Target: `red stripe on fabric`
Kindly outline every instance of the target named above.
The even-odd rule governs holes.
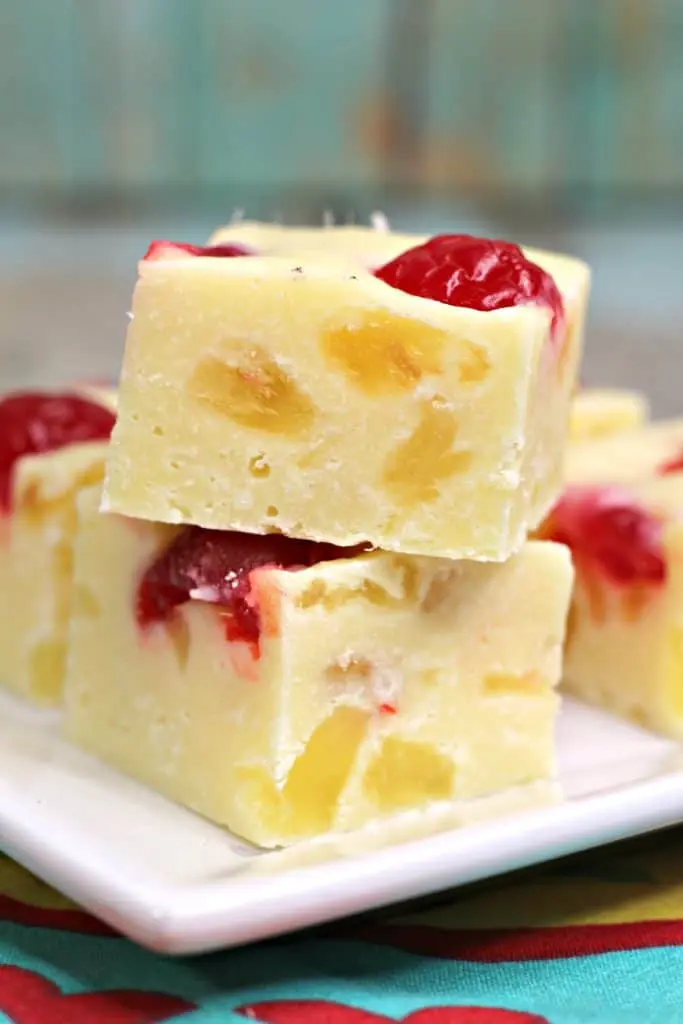
[[[398,1020],[360,1008],[342,1004],[316,1000],[292,1001],[285,1000],[261,1003],[235,1008],[235,1013],[262,1024],[549,1024],[546,1018],[526,1012],[481,1006],[454,1006],[432,1007],[414,1011]]]
[[[118,934],[106,924],[82,910],[54,909],[38,907],[15,900],[7,896],[0,895],[0,919],[27,926],[61,930],[101,936],[117,936]]]
[[[416,925],[383,925],[364,927],[361,931],[353,933],[353,937],[377,944],[390,946],[412,953],[444,959],[455,959],[488,963],[513,961],[558,959],[665,946],[683,945],[683,920],[660,920],[617,924],[593,924],[529,929],[499,930],[454,930]]]
[[[11,965],[0,966],[0,1012],[16,1024],[156,1024],[188,1013],[196,1009],[195,1004],[173,994],[136,990],[114,990],[80,993],[64,993],[50,980],[35,972]]]

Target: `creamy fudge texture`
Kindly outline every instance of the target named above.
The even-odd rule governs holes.
[[[3,595],[0,618],[0,684],[4,684],[9,679],[15,679],[17,672],[16,665],[18,652],[16,639],[17,635],[16,608],[15,603],[12,599],[14,588],[14,576],[13,565],[10,555],[10,540],[11,536],[9,518],[4,514],[0,519],[0,591]]]
[[[15,632],[6,638],[6,647],[15,651],[10,670],[2,679],[11,689],[40,703],[55,704],[61,699],[66,651],[66,639],[71,593],[72,550],[76,525],[75,501],[79,490],[103,479],[107,444],[91,442],[71,445],[53,453],[26,457],[18,464],[14,491],[15,499],[11,529],[10,557],[13,571],[12,603]]]
[[[622,389],[584,389],[573,398],[570,421],[570,440],[578,442],[610,436],[641,427],[649,416],[649,404],[646,397],[641,393]]]
[[[532,541],[502,566],[372,552],[287,570],[262,564],[244,576],[219,563],[219,579],[250,585],[239,606],[226,607],[203,575],[222,550],[216,533],[100,514],[97,488],[81,494],[65,715],[67,736],[108,762],[257,844],[272,846],[331,831],[350,830],[399,811],[464,801],[553,776],[557,679],[572,572],[568,551],[560,545]],[[204,550],[195,549],[204,532],[210,535]],[[197,559],[188,561],[187,537]],[[250,536],[245,543],[273,541]],[[164,606],[170,592],[174,608]]]
[[[678,739],[683,738],[683,474],[670,474],[626,485],[592,485],[569,488],[549,519],[543,535],[568,544],[572,551],[576,573],[576,584],[568,622],[563,677],[564,686],[579,697]]]
[[[538,524],[559,493],[563,449],[581,339],[589,273],[582,263],[558,260],[564,271],[556,278],[564,303],[567,327],[553,336],[549,309],[533,304],[484,312],[411,295],[360,269],[276,257],[194,258],[142,261],[134,298],[103,504],[105,509],[140,518],[259,533],[271,530],[345,545],[368,541],[381,548],[449,557],[502,560],[520,547],[528,530]]]
[[[268,255],[304,255],[309,259],[322,256],[334,256],[371,268],[383,264],[400,253],[425,240],[426,236],[396,233],[367,226],[353,225],[327,226],[315,228],[299,227],[290,227],[260,222],[242,221],[216,230],[209,240],[208,245],[213,246],[229,244],[241,245],[257,254]]]
[[[309,261],[324,257],[335,257],[345,262],[353,262],[373,270],[412,247],[427,242],[429,236],[419,234],[395,232],[381,228],[356,225],[336,225],[317,227],[291,227],[263,222],[241,221],[217,229],[208,240],[208,246],[237,244],[258,255],[305,256]],[[571,257],[523,245],[523,250],[528,259],[547,270],[555,279],[567,303],[585,304],[588,272],[584,263]]]
[[[593,440],[573,443],[568,446],[565,463],[565,474],[568,483],[589,484],[630,483],[656,475],[664,475],[683,470],[683,419],[650,422],[640,428]]]
[[[43,704],[58,703],[61,695],[71,584],[72,543],[75,526],[75,496],[79,488],[103,479],[106,442],[98,440],[112,430],[114,396],[102,390],[95,398],[88,388],[75,387],[67,392],[19,393],[0,401],[0,484],[2,510],[0,516],[0,584],[4,598],[0,627],[0,681],[21,695]]]

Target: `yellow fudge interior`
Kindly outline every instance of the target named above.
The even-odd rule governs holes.
[[[583,700],[601,706],[675,738],[683,738],[683,475],[677,474],[633,483],[616,492],[608,489],[609,501],[630,501],[640,513],[661,523],[661,556],[665,569],[661,581],[615,580],[582,554],[583,542],[575,547],[576,584],[568,622],[563,677],[564,686]],[[614,530],[602,525],[603,542],[612,548],[624,542]],[[626,535],[627,555],[637,541]]]
[[[674,469],[679,461],[683,470],[683,418],[648,423],[639,428],[593,440],[572,443],[568,446],[565,463],[566,480],[573,483],[617,484],[634,482]]]
[[[646,397],[640,392],[613,388],[615,389],[585,389],[578,392],[572,402],[570,422],[570,440],[577,442],[610,436],[641,427],[649,415],[649,404]]]
[[[554,776],[554,727],[564,627],[573,574],[566,547],[534,541],[501,565],[372,552],[291,571],[263,567],[250,577],[262,627],[258,657],[246,643],[227,640],[224,609],[197,597],[178,606],[169,620],[141,627],[135,613],[138,589],[146,567],[177,538],[181,528],[99,513],[99,492],[96,487],[80,495],[66,702],[66,727],[69,737],[113,765],[257,844],[273,846],[332,831],[348,830],[399,811],[468,800]]]
[[[308,264],[282,257],[238,259],[195,258],[142,262],[133,304],[103,508],[146,519],[260,533],[272,530],[347,545],[367,540],[384,549],[450,557],[502,560],[521,545],[558,495],[571,395],[580,351],[589,273],[580,262],[549,257],[565,302],[569,328],[560,346],[550,339],[550,312],[531,304],[485,313],[407,295],[366,272],[331,263]]]

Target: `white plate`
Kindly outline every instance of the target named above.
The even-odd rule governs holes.
[[[530,807],[544,795],[538,788],[519,792],[517,813],[456,828],[423,816],[405,816],[393,829],[369,830],[333,840],[302,844],[288,851],[262,853],[73,749],[61,740],[56,716],[34,711],[0,694],[0,846],[15,859],[116,928],[146,946],[165,953],[187,953],[242,943],[473,881],[683,820],[683,759],[680,747],[587,707],[567,701],[560,720],[561,782],[566,798],[558,804]],[[495,799],[478,806],[480,817],[501,812]]]

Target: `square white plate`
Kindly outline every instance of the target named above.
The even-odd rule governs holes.
[[[683,820],[683,753],[680,747],[579,703],[567,701],[560,717],[562,803],[539,805],[540,790],[519,791],[516,812],[454,829],[451,823],[407,815],[395,826],[302,845],[285,852],[261,852],[69,747],[59,736],[58,718],[0,695],[0,846],[16,860],[117,929],[146,946],[164,953],[189,953],[243,943],[473,881]],[[480,817],[502,812],[495,798],[481,806]]]

